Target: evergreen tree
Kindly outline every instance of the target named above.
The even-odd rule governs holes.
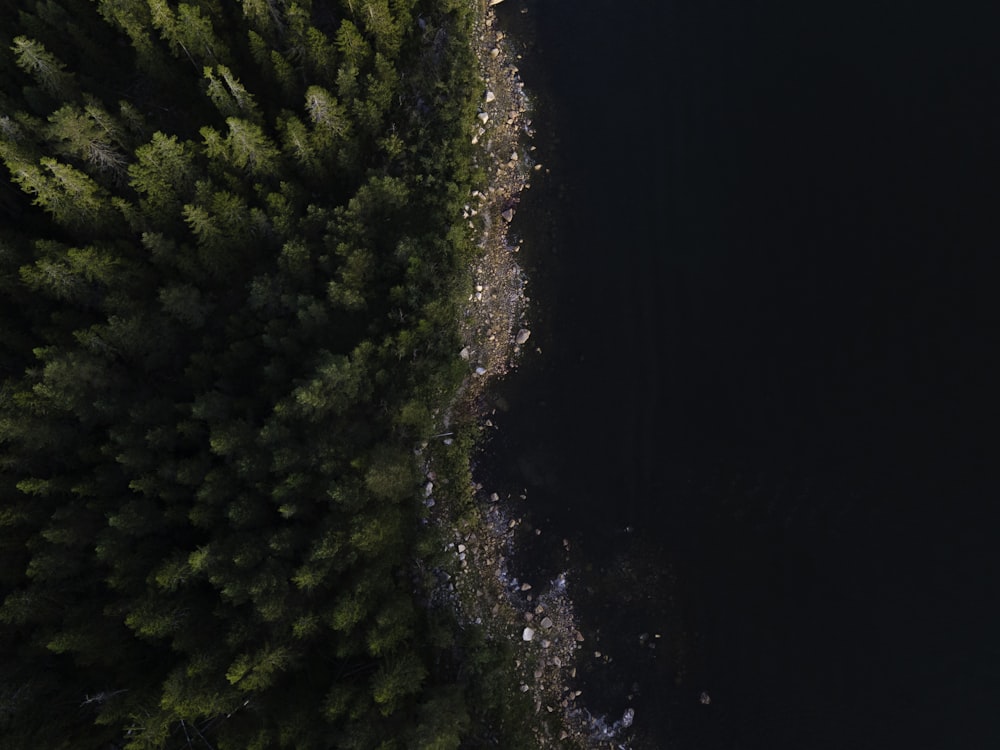
[[[72,73],[66,72],[66,66],[46,49],[42,43],[24,36],[15,36],[12,47],[17,65],[34,79],[40,87],[56,101],[73,100],[77,94]]]
[[[421,516],[420,470],[413,450],[431,433],[433,408],[453,397],[464,371],[454,354],[454,314],[468,238],[455,227],[458,200],[467,193],[472,61],[454,52],[452,67],[420,45],[412,0],[353,0],[339,4],[264,0],[44,0],[25,3],[0,31],[0,156],[6,168],[0,194],[0,252],[0,448],[0,746],[57,748],[292,748],[457,747],[483,718],[464,701],[453,639],[429,636],[456,626],[412,582],[440,542]],[[464,46],[471,30],[462,10],[423,2],[419,12]],[[408,96],[435,104],[409,112]]]

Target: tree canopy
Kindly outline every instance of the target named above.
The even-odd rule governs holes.
[[[475,745],[473,725],[484,720],[469,681],[493,668],[461,666],[461,636],[447,612],[427,608],[422,559],[436,546],[420,500],[420,466],[413,452],[434,430],[433,412],[451,398],[464,372],[456,354],[456,297],[471,250],[453,226],[471,182],[468,125],[473,119],[474,74],[467,9],[450,0],[20,0],[0,31],[0,216],[0,499],[0,736],[5,746],[60,748],[452,748]]]

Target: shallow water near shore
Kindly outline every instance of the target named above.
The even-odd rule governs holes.
[[[637,748],[988,747],[1000,742],[1000,724],[993,719],[1000,665],[996,648],[998,569],[990,538],[998,518],[993,474],[997,327],[995,187],[1000,171],[1000,60],[989,37],[997,13],[967,9],[942,17],[918,6],[892,13],[881,5],[796,8],[777,3],[691,2],[661,4],[508,0],[498,8],[501,20],[524,39],[523,78],[537,98],[538,158],[552,170],[525,194],[512,229],[524,237],[532,301],[532,350],[502,387],[486,471],[523,501],[529,516],[515,573],[542,578],[566,568],[588,646],[581,676],[588,706],[615,716],[634,706]]]

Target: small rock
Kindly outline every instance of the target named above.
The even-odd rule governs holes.
[[[424,488],[425,493],[425,497],[430,497],[433,491],[434,487],[433,482],[428,481]]]
[[[551,643],[549,640],[544,640],[541,642],[542,648],[546,649],[550,647]]]
[[[544,617],[541,621],[541,626],[545,629],[549,629],[553,627],[553,621],[548,617]]]
[[[490,494],[490,500],[493,502],[498,502],[500,498],[499,497],[498,493],[495,492]]]
[[[475,371],[476,375],[481,376],[485,374],[486,373],[486,369],[480,366],[475,369]]]
[[[525,627],[522,636],[523,641],[529,642],[533,639],[535,632],[531,627]]]
[[[496,58],[499,56],[500,52],[498,48],[495,47],[489,51],[492,58]]]
[[[482,112],[478,113],[477,117],[481,122],[485,124],[489,119],[489,115],[485,112]]]
[[[489,6],[494,6],[499,4],[504,1],[502,0],[489,0]]]
[[[528,583],[525,583],[521,585],[520,590],[523,591],[527,591],[531,590],[532,586]]]
[[[501,213],[502,218],[507,222],[511,222],[513,218],[514,214],[513,209],[508,208]]]
[[[462,553],[466,552],[467,548],[465,544],[459,544],[457,547],[458,553]]]
[[[485,101],[488,103],[493,102],[496,98],[496,97],[493,91],[487,91],[485,95]]]
[[[528,341],[531,334],[531,330],[521,328],[517,333],[515,339],[515,344],[522,345]]]
[[[460,357],[464,360],[469,360],[471,353],[469,347],[465,347],[459,352]]]

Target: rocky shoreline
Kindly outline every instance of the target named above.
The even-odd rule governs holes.
[[[483,628],[488,639],[515,644],[515,663],[510,666],[533,707],[532,730],[538,748],[627,747],[619,735],[633,723],[631,710],[612,725],[594,716],[581,703],[581,691],[574,685],[579,651],[586,639],[579,629],[564,573],[551,581],[520,581],[510,575],[507,562],[514,553],[514,532],[522,521],[511,513],[509,500],[472,478],[472,513],[439,506],[436,520],[453,536],[446,549],[450,563],[436,597],[455,609],[463,626]],[[459,324],[463,346],[459,355],[468,363],[469,374],[443,425],[447,431],[453,418],[476,421],[480,430],[493,428],[486,397],[489,386],[515,368],[528,343],[526,277],[517,259],[521,241],[512,241],[509,229],[523,191],[529,188],[531,177],[544,169],[535,159],[530,104],[515,60],[520,59],[498,24],[493,7],[503,0],[478,0],[474,34],[482,91],[472,137],[478,166],[487,174],[487,183],[471,192],[462,217],[478,239],[479,254],[471,271],[472,288]],[[428,466],[427,505],[434,506],[436,473]]]
[[[460,324],[464,346],[460,355],[472,365],[475,382],[469,386],[472,396],[481,395],[483,385],[511,370],[531,334],[523,325],[527,299],[525,292],[526,278],[516,259],[521,245],[509,240],[508,227],[516,213],[521,193],[530,186],[530,175],[542,167],[533,160],[534,147],[525,145],[532,132],[529,103],[505,34],[498,29],[492,4],[481,8],[474,31],[482,90],[471,143],[477,146],[476,163],[487,175],[487,183],[472,192],[462,214],[470,229],[479,234],[479,257],[472,271],[474,288]]]

